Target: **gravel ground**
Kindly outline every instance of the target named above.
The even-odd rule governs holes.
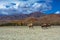
[[[47,29],[43,29],[39,26],[34,26],[34,28],[29,28],[26,26],[14,26],[16,27],[12,26],[5,27],[7,26],[3,27],[0,27],[0,40],[60,40],[60,26],[52,26],[52,27]]]

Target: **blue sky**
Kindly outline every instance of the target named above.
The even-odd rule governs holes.
[[[52,9],[49,11],[47,12],[50,13],[60,12],[60,0],[53,0],[52,5],[51,3]]]
[[[6,14],[7,15],[14,14],[27,13],[25,14],[35,12],[39,11],[47,14],[54,13],[56,12],[57,14],[60,10],[60,0],[0,0],[0,14]]]

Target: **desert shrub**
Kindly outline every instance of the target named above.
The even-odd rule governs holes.
[[[10,23],[0,24],[0,26],[27,26],[28,23],[26,22],[27,23],[19,22],[20,23],[16,22],[14,23]],[[39,26],[43,23],[40,22],[33,22],[33,26]],[[60,25],[60,22],[51,22],[48,24],[55,25]]]
[[[50,24],[55,25],[60,25],[60,22],[53,22]]]
[[[33,23],[34,26],[40,26],[40,23]]]
[[[6,24],[1,24],[0,26],[17,26],[19,24],[15,23],[4,23]]]
[[[20,26],[23,26],[23,23],[16,23]]]
[[[26,26],[26,23],[20,22],[13,22],[15,23],[12,22],[10,23],[0,24],[0,26]]]

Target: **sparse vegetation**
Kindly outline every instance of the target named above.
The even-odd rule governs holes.
[[[40,26],[42,23],[47,23],[52,25],[60,25],[60,15],[55,15],[54,13],[53,15],[47,15],[47,16],[44,16],[39,18],[35,18],[35,17],[29,17],[23,20],[10,20],[10,23],[8,19],[7,21],[0,21],[2,24],[0,24],[0,26],[27,26],[28,23],[33,23],[34,26]],[[7,23],[4,23],[4,22],[7,22]],[[8,21],[8,22],[7,22]]]

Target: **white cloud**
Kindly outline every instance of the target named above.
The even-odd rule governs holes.
[[[0,9],[4,9],[5,8],[4,4],[6,3],[0,3]]]
[[[25,2],[20,2],[19,6],[21,7],[25,7],[27,3]]]
[[[18,9],[18,7],[20,3],[18,2],[14,2],[17,4],[13,6],[15,9]]]
[[[41,11],[44,11],[42,12],[46,11],[51,10],[51,5],[47,5],[46,3],[42,3],[41,7]]]
[[[6,2],[1,2],[0,5],[0,9],[3,9],[8,10],[6,9],[10,10],[13,9],[13,10],[17,10],[18,12],[16,13],[20,12],[31,13],[32,12],[39,11],[43,12],[49,10],[51,10],[51,6],[50,3],[51,1],[46,0],[42,0],[46,2],[42,3],[37,3],[37,1],[43,1],[41,0],[31,0],[25,1],[21,1],[17,0],[19,1],[15,0],[11,1],[11,0],[7,2],[8,1],[6,0]],[[11,5],[11,3],[16,3],[16,5]],[[7,8],[6,5],[10,6]],[[15,11],[11,11],[13,12]]]
[[[5,7],[2,5],[0,5],[0,9],[4,9]]]
[[[55,14],[60,14],[60,11],[56,11]]]
[[[35,3],[31,6],[34,8],[40,8],[42,4],[38,3]]]

